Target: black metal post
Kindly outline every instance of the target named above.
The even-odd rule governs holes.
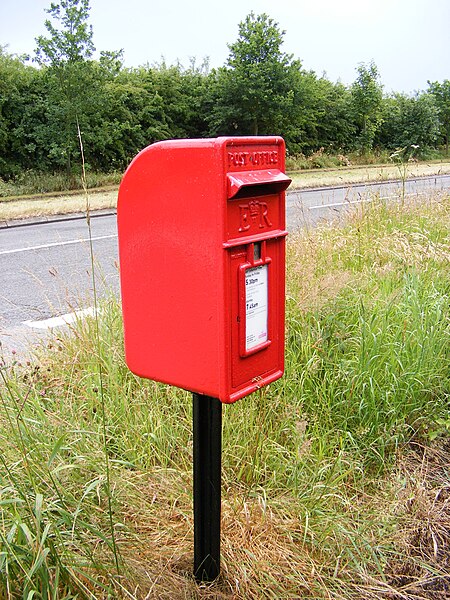
[[[193,477],[194,539],[194,575],[198,581],[212,581],[219,575],[220,569],[221,466],[222,410],[222,404],[218,399],[193,393]]]

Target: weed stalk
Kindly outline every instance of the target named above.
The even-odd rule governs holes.
[[[112,505],[111,478],[111,468],[108,451],[105,398],[103,382],[103,371],[101,361],[101,348],[99,322],[98,299],[95,274],[95,261],[92,236],[92,231],[90,210],[89,193],[87,188],[83,142],[79,123],[77,118],[77,128],[82,164],[82,185],[86,200],[86,217],[88,229],[88,233],[93,293],[95,329],[95,335],[97,348],[98,358],[97,364],[102,423],[103,445],[105,463],[106,479],[106,487],[108,507],[108,516],[111,534],[112,547],[117,574],[120,576],[119,553],[115,533]]]

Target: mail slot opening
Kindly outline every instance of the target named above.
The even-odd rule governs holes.
[[[279,170],[271,171],[259,171],[235,173],[229,173],[227,177],[228,181],[228,199],[237,199],[267,195],[277,194],[286,190],[291,183],[291,179]]]

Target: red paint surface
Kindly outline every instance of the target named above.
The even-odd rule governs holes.
[[[284,174],[284,141],[277,137],[165,141],[151,145],[136,156],[125,173],[119,190],[118,221],[120,268],[126,359],[129,368],[138,375],[218,398],[223,402],[234,402],[282,376],[284,367],[285,241],[285,206],[284,191],[291,181]],[[249,353],[245,351],[245,268],[268,264],[268,341]],[[254,260],[254,243],[260,243],[261,257]]]

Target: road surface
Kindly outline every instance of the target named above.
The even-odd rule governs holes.
[[[114,214],[109,213],[91,218],[91,233],[85,218],[65,218],[48,222],[17,226],[13,222],[9,228],[0,228],[0,271],[1,275],[0,296],[0,356],[10,357],[12,352],[24,353],[30,342],[42,339],[51,328],[63,325],[77,311],[92,307],[94,282],[89,238],[92,238],[96,289],[100,296],[109,292],[118,293],[118,260],[116,218]],[[321,220],[333,218],[338,214],[375,197],[398,199],[403,193],[403,182],[393,182],[295,191],[287,193],[287,226],[289,231],[308,225],[313,225]],[[421,179],[405,182],[404,194],[414,194],[450,188],[450,175]]]

